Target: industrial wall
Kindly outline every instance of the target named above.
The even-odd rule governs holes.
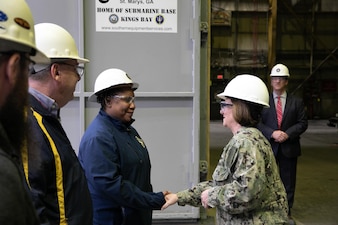
[[[212,120],[219,119],[218,103],[214,96],[234,75],[242,73],[252,73],[262,78],[270,87],[269,73],[274,64],[282,63],[288,66],[291,75],[289,80],[288,89],[289,93],[295,94],[303,99],[307,109],[309,119],[324,119],[334,116],[338,111],[337,99],[338,95],[337,81],[338,57],[338,41],[337,37],[338,31],[337,21],[338,1],[334,0],[309,1],[303,0],[211,0],[211,71],[210,75],[212,83],[210,97],[210,116]]]

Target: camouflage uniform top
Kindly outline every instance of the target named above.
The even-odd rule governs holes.
[[[276,163],[269,143],[259,130],[252,128],[243,128],[236,134],[235,134],[224,149],[217,166],[213,174],[213,180],[199,183],[198,185],[190,189],[177,193],[178,197],[178,204],[183,205],[188,204],[194,206],[201,206],[201,194],[204,190],[209,189],[208,204],[211,207],[216,207],[216,220],[218,225],[227,225],[234,224],[238,225],[263,224],[269,225],[282,224],[287,222],[287,214],[288,208],[286,194],[284,187],[280,179]]]

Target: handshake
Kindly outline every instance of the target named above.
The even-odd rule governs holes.
[[[177,203],[178,199],[178,195],[174,193],[172,193],[168,191],[165,191],[163,192],[166,202],[161,208],[161,210],[163,210],[172,205],[176,203]],[[207,209],[211,207],[208,204],[208,189],[207,189],[202,192],[200,198],[201,196],[201,205],[205,208]]]
[[[166,202],[161,208],[161,210],[163,210],[172,205],[176,203],[177,203],[178,199],[178,198],[177,194],[173,193],[172,193],[169,191],[163,191],[163,194],[165,198]]]

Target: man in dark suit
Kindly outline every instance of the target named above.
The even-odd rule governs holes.
[[[287,194],[289,206],[289,216],[291,220],[291,209],[293,205],[296,182],[297,159],[301,154],[300,135],[305,132],[308,126],[306,111],[302,99],[298,98],[287,93],[286,90],[288,84],[289,72],[288,68],[282,64],[277,64],[272,69],[270,73],[272,90],[269,101],[270,108],[263,109],[261,122],[259,123],[258,127],[270,142],[280,171],[280,175],[285,187]],[[278,115],[278,111],[280,111],[280,116]]]

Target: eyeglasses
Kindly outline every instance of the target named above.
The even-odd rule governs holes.
[[[120,99],[129,104],[133,103],[135,101],[135,97],[133,96],[125,96],[115,95],[112,97]]]
[[[76,71],[76,72],[78,75],[80,79],[81,79],[81,78],[84,74],[84,67],[82,66],[75,65],[63,62],[57,62],[57,64],[67,65],[73,67]]]
[[[287,79],[287,77],[282,77],[275,76],[271,77],[271,80],[274,81],[286,81]]]
[[[222,110],[227,107],[231,107],[234,105],[229,103],[224,102],[220,102],[220,106],[221,110]]]

